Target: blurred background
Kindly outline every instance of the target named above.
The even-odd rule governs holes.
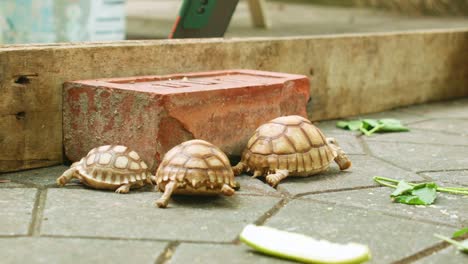
[[[290,36],[368,32],[381,32],[428,29],[464,28],[468,27],[468,0],[240,0],[224,37]],[[27,43],[75,42],[86,41],[112,41],[128,39],[162,39],[167,38],[176,19],[183,0],[0,0],[0,44]],[[258,2],[256,6],[252,7],[252,2]]]

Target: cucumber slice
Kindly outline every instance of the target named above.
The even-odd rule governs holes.
[[[337,264],[347,263],[351,264],[364,262],[370,259],[370,252],[368,247],[364,245],[354,243],[344,244],[338,244],[323,240],[317,240],[304,235],[278,230],[274,228],[263,226],[247,225],[240,235],[240,240],[249,246],[262,253],[288,259],[290,259],[306,263],[333,263]]]

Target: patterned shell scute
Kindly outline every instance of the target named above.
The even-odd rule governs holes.
[[[107,145],[92,149],[85,158],[83,158],[80,172],[83,176],[88,177],[100,182],[111,184],[126,184],[146,180],[150,175],[147,164],[141,159],[137,152],[134,151],[125,146],[115,145]]]
[[[221,187],[224,183],[235,187],[234,177],[230,163],[226,155],[216,147],[208,142],[201,140],[189,140],[171,149],[164,157],[156,174],[157,183],[172,181],[176,181],[181,185],[187,184],[193,188],[197,188],[201,186],[205,186],[209,188],[216,188]]]
[[[268,167],[270,170],[281,169],[286,169],[292,172],[304,172],[316,170],[326,167],[337,155],[328,145],[325,137],[320,130],[316,127],[307,119],[300,116],[287,116],[274,119],[258,128],[247,144],[247,148],[243,155],[243,161],[247,163],[249,167],[261,170]]]

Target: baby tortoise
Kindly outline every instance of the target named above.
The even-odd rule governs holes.
[[[152,176],[148,169],[147,165],[136,152],[125,146],[117,145],[107,145],[92,149],[87,155],[78,162],[73,163],[71,167],[62,174],[56,181],[58,185],[63,186],[73,178],[77,178],[84,184],[92,188],[113,190],[117,193],[128,193],[131,188],[136,188],[141,187],[147,184],[153,185]]]
[[[238,186],[234,179],[234,175],[228,159],[226,155],[221,150],[210,143],[202,140],[189,140],[173,148],[166,153],[156,173],[156,181],[158,188],[164,194],[156,201],[155,205],[163,208],[167,207],[171,194],[205,195],[215,195],[222,194],[228,196],[233,195]]]
[[[241,160],[233,169],[236,176],[245,171],[253,171],[253,177],[266,176],[266,180],[271,186],[275,186],[283,179],[289,176],[299,176],[303,177],[313,175],[327,170],[331,161],[334,160],[339,166],[341,170],[345,170],[351,166],[351,162],[347,156],[338,145],[335,139],[331,138],[325,138],[321,131],[316,127],[307,119],[300,116],[293,115],[280,117],[272,120],[258,128],[248,142],[247,148],[243,152]]]

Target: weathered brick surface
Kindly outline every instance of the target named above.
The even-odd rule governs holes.
[[[78,160],[94,147],[105,144],[124,144],[138,151],[154,170],[164,154],[172,147],[188,139],[197,138],[209,141],[218,146],[229,155],[236,156],[240,154],[252,132],[261,124],[273,118],[283,115],[296,114],[306,116],[306,105],[309,98],[309,80],[306,76],[247,70],[233,70],[198,73],[192,73],[167,76],[151,76],[127,78],[78,81],[66,83],[64,89],[64,138],[65,152],[68,158],[74,161]]]

